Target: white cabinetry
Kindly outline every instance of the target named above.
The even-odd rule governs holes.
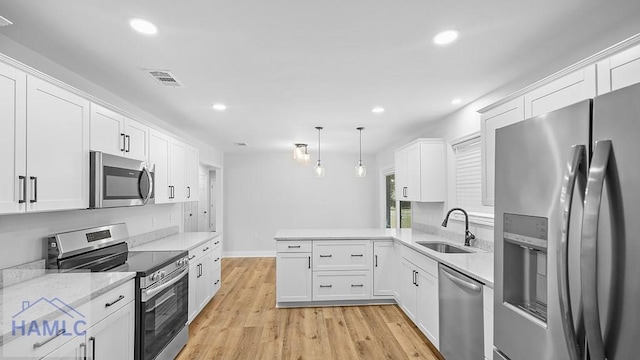
[[[490,360],[493,359],[493,322],[494,306],[493,289],[492,289],[484,285],[483,290],[483,311],[484,333],[484,356],[486,360]]]
[[[199,154],[198,150],[188,145],[186,149],[185,169],[186,179],[185,177],[186,185],[186,201],[198,201],[198,193],[199,185],[198,181],[199,167]]]
[[[395,252],[394,241],[390,240],[377,240],[373,242],[373,297],[394,297],[394,283],[396,282],[395,259]]]
[[[164,133],[151,129],[149,135],[149,157],[151,163],[155,164],[155,197],[156,203],[181,202],[187,201],[191,199],[197,201],[198,177],[198,150],[189,146],[178,140],[172,138]],[[187,197],[191,194],[191,198]]]
[[[518,97],[503,104],[489,110],[481,115],[482,162],[482,175],[483,179],[482,186],[483,205],[494,206],[495,162],[495,131],[500,128],[515,123],[524,119],[524,97]]]
[[[133,360],[134,356],[134,342],[135,336],[134,332],[135,314],[134,302],[131,302],[92,326],[87,333],[87,359],[100,360],[116,359],[129,360]]]
[[[402,254],[400,278],[401,285],[400,300],[401,307],[409,317],[427,337],[435,347],[439,347],[439,317],[438,282],[438,263],[415,251],[404,246],[401,250]]]
[[[403,201],[434,202],[444,201],[446,197],[446,156],[444,139],[419,139],[396,151],[395,157],[396,179],[396,199]]]
[[[612,56],[609,58],[597,63],[597,83],[598,95],[604,94],[633,84],[640,83],[640,46],[637,45]]]
[[[46,356],[41,359],[43,360],[85,360],[87,357],[86,345],[87,347],[86,338],[83,336],[76,336],[70,340],[70,341],[54,350]]]
[[[171,198],[173,202],[177,202],[186,201],[187,192],[186,185],[186,161],[187,145],[177,140],[172,138],[170,144],[169,179],[169,183],[172,188],[172,196]]]
[[[276,298],[277,303],[295,302],[304,302],[312,300],[312,278],[311,259],[312,241],[277,241],[277,248],[276,275]]]
[[[27,96],[26,161],[27,211],[45,211],[88,208],[89,188],[89,101],[40,79],[27,75]]]
[[[92,102],[91,107],[91,150],[98,151],[144,161],[148,161],[148,136],[149,128],[135,121],[113,111],[96,104]]]
[[[0,174],[0,214],[9,213],[24,212],[26,208],[24,191],[26,170],[26,74],[5,64],[0,63],[0,166],[2,170]]]
[[[169,177],[169,165],[170,157],[169,158],[171,139],[168,135],[150,128],[149,137],[149,159],[151,163],[155,165],[155,172],[154,177],[155,183],[154,187],[156,203],[165,203],[170,202],[171,196],[171,191]]]
[[[189,301],[188,308],[189,314],[188,321],[191,322],[209,302],[212,298],[214,294],[214,269],[219,270],[219,268],[214,268],[213,241],[208,241],[189,252]]]
[[[334,300],[356,300],[371,299],[371,240],[321,240],[313,242],[313,301]]]

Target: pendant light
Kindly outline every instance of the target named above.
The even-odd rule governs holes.
[[[300,163],[307,164],[310,159],[310,155],[308,151],[308,144],[296,143],[294,146],[293,158]]]
[[[366,175],[366,170],[367,170],[366,166],[362,164],[362,130],[364,130],[364,127],[357,127],[359,128],[355,128],[359,131],[360,135],[360,139],[359,144],[360,142],[359,153],[359,159],[358,163],[355,167],[355,175],[358,177],[365,177]]]
[[[318,158],[316,166],[314,168],[317,177],[323,177],[325,174],[325,169],[322,165],[321,163],[320,152],[320,131],[324,128],[322,127],[315,127],[318,131]]]

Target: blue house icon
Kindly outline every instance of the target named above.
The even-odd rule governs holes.
[[[34,301],[23,301],[21,310],[12,316],[12,336],[42,336],[47,337],[55,335],[73,336],[84,335],[86,328],[85,316],[74,308],[58,298],[49,299],[42,297]],[[55,313],[55,320],[39,320],[33,314],[45,314],[53,312]]]

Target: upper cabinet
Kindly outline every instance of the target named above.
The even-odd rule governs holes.
[[[598,87],[598,95],[604,94],[633,84],[640,83],[640,46],[635,46],[597,63]]]
[[[142,124],[92,102],[91,107],[91,150],[100,151],[111,154],[123,156],[143,161],[148,161],[148,136],[149,128]]]
[[[186,201],[198,201],[199,193],[199,153],[197,149],[191,146],[187,146],[186,157],[186,189],[187,187]]]
[[[172,138],[164,133],[151,129],[149,136],[149,154],[150,162],[155,164],[155,203],[162,203],[192,201],[197,201],[198,181],[198,170],[199,162],[197,149],[193,148],[178,140]]]
[[[396,174],[395,187],[396,199],[402,201],[433,202],[440,202],[445,201],[446,195],[446,158],[445,143],[443,139],[419,139],[396,151],[395,156],[395,170]]]
[[[187,145],[173,138],[171,139],[169,168],[170,170],[170,178],[169,178],[171,189],[171,201],[176,202],[181,202],[186,201],[187,192],[186,177],[186,161]]]

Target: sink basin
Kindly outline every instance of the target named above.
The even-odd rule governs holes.
[[[472,253],[472,251],[442,242],[434,242],[418,241],[417,244],[438,252],[443,253],[453,254],[458,253]]]

